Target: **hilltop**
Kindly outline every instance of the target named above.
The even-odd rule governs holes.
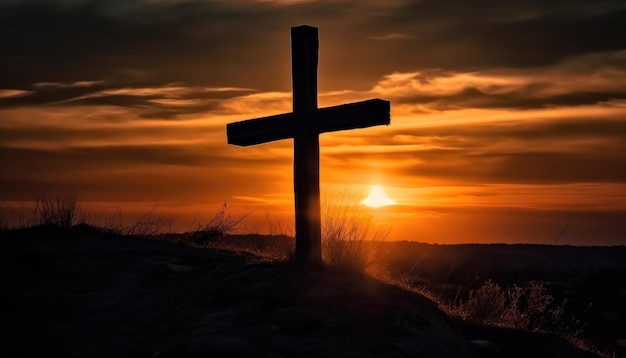
[[[330,269],[306,272],[297,270],[286,264],[262,262],[258,257],[217,250],[192,248],[166,242],[125,237],[82,226],[67,230],[46,226],[0,233],[0,276],[3,282],[2,296],[10,299],[2,308],[3,356],[38,356],[62,353],[66,356],[119,357],[158,356],[187,357],[191,356],[322,357],[594,357],[553,336],[471,325],[450,318],[440,311],[435,303],[420,295],[357,273]]]

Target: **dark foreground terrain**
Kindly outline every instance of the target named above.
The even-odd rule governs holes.
[[[514,285],[525,286],[532,282],[540,282],[554,298],[554,304],[564,303],[568,316],[578,323],[572,329],[581,328],[583,336],[600,349],[618,357],[626,356],[624,345],[626,341],[626,246],[591,246],[583,247],[556,245],[496,244],[434,245],[411,242],[388,243],[389,255],[389,271],[399,273],[408,277],[416,284],[428,287],[443,300],[466,299],[468,291],[478,289],[485,281],[490,280],[506,288]]]
[[[298,271],[286,265],[255,263],[254,257],[237,255],[225,251],[194,249],[159,241],[141,240],[100,233],[88,227],[76,227],[68,231],[47,227],[37,227],[25,230],[0,233],[0,291],[5,303],[0,306],[1,357],[31,357],[54,356],[77,357],[359,357],[595,357],[591,353],[580,351],[561,339],[552,336],[470,325],[454,321],[440,312],[435,304],[422,296],[356,274],[327,270],[312,272]]]

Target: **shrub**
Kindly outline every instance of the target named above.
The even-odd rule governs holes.
[[[552,321],[555,316],[556,311],[550,307],[554,299],[551,295],[547,294],[547,290],[542,284],[532,281],[528,287],[520,287],[515,285],[509,289],[510,304],[509,315],[507,320],[513,327],[530,331],[538,329],[547,330],[552,325]]]
[[[497,284],[488,280],[479,289],[469,292],[468,302],[442,307],[451,314],[476,323],[487,324],[538,332],[553,333],[573,341],[579,339],[585,324],[578,320],[565,314],[565,301],[558,305],[554,305],[554,297],[548,294],[546,288],[540,282],[531,282],[528,286],[522,287],[515,285],[504,290]]]
[[[469,297],[467,301],[460,306],[459,312],[461,317],[469,320],[483,324],[491,324],[500,323],[507,310],[507,302],[505,293],[499,285],[488,280],[478,290],[469,292]]]

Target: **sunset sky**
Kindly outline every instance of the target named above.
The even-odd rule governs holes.
[[[380,185],[397,205],[371,210],[393,224],[392,239],[442,243],[495,242],[554,243],[561,229],[570,224],[558,244],[626,244],[626,4],[623,0],[498,1],[406,0],[285,1],[275,0],[0,0],[0,203],[5,207],[31,202],[38,194],[79,191],[80,201],[94,213],[111,211],[118,207],[131,216],[157,206],[183,229],[197,212],[212,213],[225,201],[236,210],[255,212],[249,225],[262,232],[272,220],[287,223],[293,214],[292,140],[241,148],[226,144],[226,123],[291,111],[290,27],[303,24],[319,27],[320,43],[318,82],[320,107],[376,98],[391,101],[391,125],[321,134],[321,190],[366,190],[371,185]]]

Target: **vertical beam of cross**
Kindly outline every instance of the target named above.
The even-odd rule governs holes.
[[[295,207],[296,251],[296,262],[302,265],[309,266],[319,264],[321,260],[321,219],[319,177],[319,133],[310,131],[294,134],[294,185]],[[315,111],[317,107],[317,75],[319,40],[317,28],[308,26],[291,27],[293,113],[297,115]],[[307,160],[297,160],[301,158],[307,158]]]

